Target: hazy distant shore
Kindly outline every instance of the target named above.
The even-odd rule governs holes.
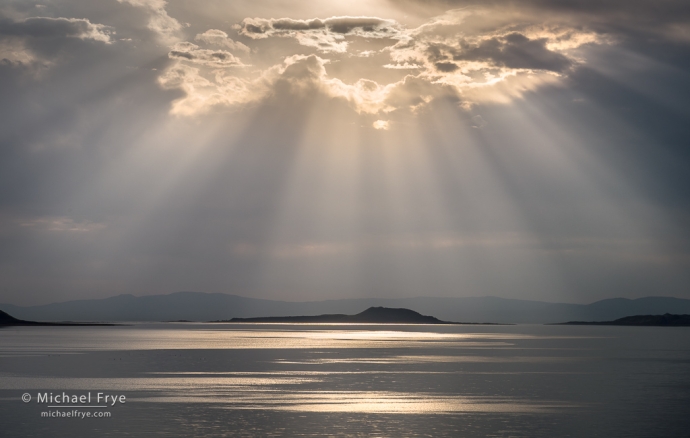
[[[108,323],[86,322],[44,322],[30,321],[18,319],[0,310],[0,327],[17,326],[113,326],[121,324]]]
[[[673,326],[677,327],[684,326],[690,326],[690,315],[685,315],[665,314],[663,315],[638,315],[621,318],[613,321],[573,321],[555,324],[556,325],[599,325],[622,326]]]

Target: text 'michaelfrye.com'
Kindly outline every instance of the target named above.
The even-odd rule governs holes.
[[[122,394],[114,394],[102,392],[88,392],[80,394],[76,394],[64,392],[56,393],[44,391],[35,393],[35,396],[27,392],[21,395],[21,400],[25,403],[30,403],[33,399],[36,404],[51,408],[51,410],[41,412],[41,418],[111,418],[113,414],[105,409],[112,407],[126,404],[126,396]]]

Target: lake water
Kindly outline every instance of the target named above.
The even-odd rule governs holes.
[[[0,435],[23,437],[67,436],[74,437],[113,436],[152,437],[158,436],[237,437],[302,436],[451,437],[690,437],[690,328],[570,326],[474,326],[226,324],[163,323],[108,327],[20,327],[0,329]],[[99,393],[126,396],[126,402],[103,408],[51,408],[36,399],[39,394],[95,395]],[[46,411],[77,411],[108,412],[109,418],[41,417]],[[20,398],[26,393],[33,397],[27,404]]]

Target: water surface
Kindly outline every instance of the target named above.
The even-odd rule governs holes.
[[[21,327],[0,329],[0,429],[12,436],[367,436],[415,437],[502,436],[508,437],[601,436],[688,436],[690,396],[690,330],[685,328],[570,326],[505,326],[229,324],[160,323],[112,327]],[[126,395],[126,403],[108,408],[111,418],[41,418],[45,405],[21,402],[21,394],[44,392],[79,394],[100,392]]]

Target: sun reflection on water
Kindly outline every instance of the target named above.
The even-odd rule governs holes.
[[[33,329],[7,331],[11,336],[0,337],[0,353],[8,355],[65,353],[85,357],[101,354],[155,351],[156,364],[173,364],[165,369],[141,369],[134,375],[112,377],[26,376],[19,374],[0,373],[0,388],[8,390],[75,391],[99,390],[127,393],[128,403],[149,403],[207,404],[211,407],[221,409],[286,411],[294,412],[420,414],[489,413],[546,413],[572,406],[561,402],[479,394],[468,390],[460,383],[463,375],[546,374],[560,372],[548,365],[572,361],[569,357],[542,356],[540,352],[512,354],[516,345],[527,347],[524,343],[548,338],[524,333],[474,332],[459,328],[417,328],[319,327],[243,327],[227,324],[197,324],[181,328],[153,324],[144,329],[140,327]],[[483,349],[482,355],[468,354],[462,349]],[[183,356],[192,362],[178,362]]]
[[[64,327],[50,331],[26,329],[14,332],[12,336],[0,337],[0,350],[5,354],[52,352],[70,352],[115,350],[207,349],[285,349],[362,348],[491,347],[511,346],[516,340],[532,338],[526,335],[503,333],[450,333],[423,331],[348,329],[333,330],[311,329],[292,329],[266,328],[254,330],[212,326],[208,324],[199,324],[188,328],[180,329],[156,327],[139,330],[135,327],[97,328],[76,328]]]

